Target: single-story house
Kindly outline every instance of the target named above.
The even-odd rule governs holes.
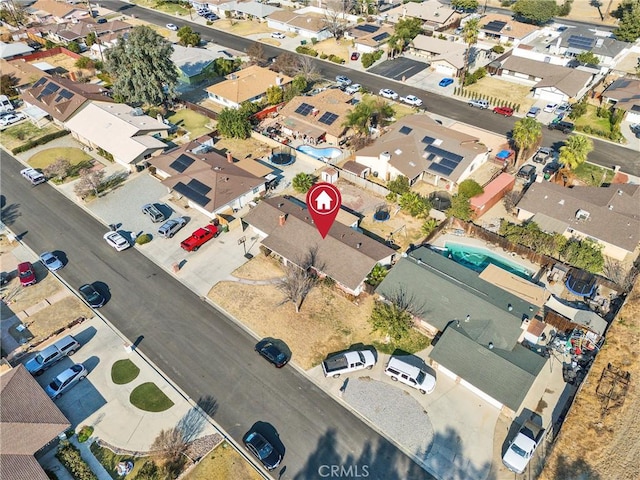
[[[166,137],[170,127],[163,122],[144,114],[140,108],[133,108],[125,104],[99,101],[90,101],[83,104],[65,124],[65,127],[71,131],[73,137],[93,148],[100,148],[113,156],[114,161],[131,169],[136,165],[160,153],[167,147],[158,137]]]
[[[213,219],[220,215],[240,210],[256,197],[264,194],[266,181],[264,177],[273,170],[253,160],[236,161],[229,151],[225,157],[211,148],[211,142],[193,141],[187,144],[150,159],[149,163],[156,169],[156,174],[169,191],[181,198],[185,198],[190,206]]]
[[[39,0],[30,6],[30,11],[34,11],[33,17],[40,23],[49,23],[53,20],[57,23],[62,23],[73,20],[77,20],[81,18],[89,16],[86,5],[75,5],[65,2],[60,2],[53,0]]]
[[[42,76],[28,89],[21,94],[22,99],[28,107],[36,107],[46,112],[52,119],[54,123],[64,127],[66,122],[88,101],[93,100],[104,102],[110,102],[114,101],[108,96],[108,91],[99,85],[74,82],[65,78]]]
[[[215,68],[215,60],[218,58],[229,58],[221,52],[215,52],[209,49],[194,47],[186,47],[176,44],[172,46],[174,50],[171,57],[178,70],[179,77],[178,78],[179,82],[187,84],[197,84],[208,78],[216,75]]]
[[[257,65],[253,65],[246,68],[228,75],[226,80],[210,86],[206,90],[210,100],[226,107],[233,108],[238,108],[244,101],[256,102],[262,99],[265,95],[268,88],[272,86],[278,86],[282,88],[291,82],[292,78]]]
[[[316,38],[319,41],[332,37],[332,33],[328,30],[325,19],[322,15],[311,13],[300,14],[293,11],[285,10],[279,10],[267,16],[267,27],[277,30],[294,33],[308,39]]]
[[[389,265],[393,263],[396,254],[394,250],[375,240],[340,222],[334,222],[327,236],[323,239],[320,235],[310,216],[305,203],[292,197],[272,197],[261,201],[243,217],[243,222],[250,226],[262,239],[261,244],[288,263],[299,265],[312,255],[314,259],[313,265],[318,274],[333,279],[339,287],[349,294],[357,296],[363,291],[367,277],[376,264]]]
[[[21,93],[30,87],[39,79],[43,76],[43,71],[31,64],[25,61],[20,59],[9,61],[2,59],[0,62],[0,69],[3,75],[10,75],[15,81],[15,88]]]
[[[0,403],[0,470],[3,478],[15,480],[45,480],[49,478],[34,456],[72,425],[23,365],[12,368],[3,360],[0,366],[0,395],[2,399]]]
[[[620,261],[632,255],[638,246],[640,239],[640,185],[626,184],[613,184],[606,187],[576,186],[569,188],[550,182],[542,182],[531,185],[517,205],[518,220],[534,222],[545,232],[563,235],[568,238],[591,239],[603,246],[603,254]]]
[[[217,11],[221,13],[223,17],[227,11],[231,12],[235,18],[244,18],[248,19],[255,18],[263,20],[274,12],[282,10],[281,8],[252,0],[248,1],[238,1],[234,0],[229,2],[223,3],[217,6]]]
[[[384,20],[390,23],[395,24],[406,18],[417,18],[423,21],[423,30],[434,32],[442,31],[450,28],[459,23],[461,16],[449,5],[441,3],[437,0],[426,0],[419,3],[409,2],[382,13],[381,16]]]
[[[534,25],[520,22],[513,20],[512,16],[503,14],[491,13],[482,17],[480,21],[478,40],[491,40],[500,43],[509,43],[515,46],[521,43],[525,43],[530,41],[539,35],[540,28]]]
[[[6,60],[10,60],[15,59],[31,53],[35,50],[26,44],[22,42],[5,43],[0,41],[0,59]]]
[[[349,40],[353,40],[356,51],[363,53],[371,53],[386,48],[388,39],[394,34],[393,28],[386,25],[380,25],[369,23],[363,23],[351,27],[345,31],[344,37]]]
[[[349,111],[353,109],[351,102],[352,97],[338,89],[327,89],[313,96],[296,96],[282,108],[279,113],[278,121],[284,134],[290,137],[303,139],[313,144],[323,141],[337,146],[346,134],[348,129],[343,125]]]
[[[410,115],[403,118],[391,126],[388,132],[379,137],[370,145],[358,151],[355,159],[358,163],[371,168],[373,174],[387,181],[392,180],[401,175],[407,177],[412,186],[418,179],[453,192],[458,184],[470,176],[473,171],[488,160],[489,149],[481,143],[478,138],[448,128],[423,115]]]
[[[462,43],[455,43],[447,40],[443,40],[436,37],[423,35],[416,36],[409,46],[410,53],[420,57],[424,57],[435,71],[450,77],[456,77],[460,75],[465,65],[465,54],[467,49],[467,45]]]
[[[410,300],[409,310],[417,321],[430,330],[442,333],[429,356],[437,370],[454,379],[493,405],[514,412],[518,411],[538,374],[547,360],[517,343],[524,335],[530,320],[535,318],[540,310],[538,306],[480,278],[479,274],[427,247],[422,246],[410,251],[397,262],[375,291],[383,300],[392,301],[399,297]]]
[[[608,67],[613,67],[617,61],[625,55],[632,46],[632,44],[615,39],[611,32],[604,30],[594,29],[584,26],[576,26],[574,27],[569,27],[560,34],[556,41],[549,44],[549,49],[551,53],[559,54],[569,57],[575,57],[581,53],[590,52],[599,58],[602,65]]]
[[[606,88],[603,94],[605,101],[615,105],[615,107],[626,111],[625,120],[631,123],[640,123],[640,80],[631,78],[621,78],[616,80]]]
[[[577,101],[586,93],[594,77],[593,73],[579,68],[572,68],[541,62],[523,57],[511,55],[501,62],[497,73],[504,79],[530,84],[534,91],[533,97],[551,102],[560,103],[572,100]]]
[[[53,41],[58,43],[74,41],[82,43],[90,33],[94,33],[98,37],[112,33],[117,33],[121,35],[134,27],[130,24],[119,20],[116,20],[100,24],[95,23],[92,19],[82,19],[76,21],[57,24],[42,25],[39,29],[41,34],[47,36]]]

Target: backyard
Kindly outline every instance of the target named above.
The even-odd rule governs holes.
[[[520,112],[525,112],[535,103],[535,99],[530,97],[531,87],[491,77],[484,77],[476,83],[465,88],[466,91],[478,93],[490,98],[492,97],[497,99],[501,102],[515,103],[520,105]]]
[[[21,122],[23,123],[6,128],[2,133],[2,144],[9,150],[11,150],[26,143],[26,142],[35,140],[49,134],[60,131],[54,124],[50,123],[42,128],[37,127],[29,122]]]
[[[170,122],[185,130],[189,133],[189,138],[192,140],[212,131],[212,121],[207,117],[189,109],[184,108],[175,112],[170,112],[166,119]]]
[[[247,139],[221,138],[216,141],[214,148],[217,150],[225,152],[231,152],[233,156],[237,159],[253,158],[255,159],[263,157],[270,154],[271,148],[267,145],[251,137]]]

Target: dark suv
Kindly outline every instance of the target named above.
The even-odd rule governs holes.
[[[566,134],[570,133],[574,130],[575,126],[574,124],[569,122],[563,121],[557,121],[559,122],[554,122],[549,124],[548,127],[549,130],[559,130]]]

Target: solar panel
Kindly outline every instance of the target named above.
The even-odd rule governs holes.
[[[67,99],[71,99],[74,95],[74,93],[69,91],[65,89],[63,89],[60,93],[59,95],[64,98]]]
[[[48,80],[44,77],[41,77],[33,86],[34,88],[43,85]]]
[[[184,154],[182,154],[168,166],[181,174],[196,160]]]
[[[435,138],[429,136],[425,136],[421,141],[423,143],[428,144],[426,145],[431,145],[435,140]]]
[[[433,153],[442,158],[445,158],[452,161],[457,165],[463,158],[463,156],[453,153],[433,145],[429,145],[425,150],[431,153]]]
[[[446,158],[442,158],[438,163],[445,166],[455,169],[458,165],[458,163],[452,161]]]
[[[302,103],[295,111],[295,113],[297,113],[303,116],[307,116],[313,109],[314,108],[313,106],[306,103]]]
[[[450,175],[453,171],[451,168],[435,163],[428,167],[428,170],[430,170],[443,175],[446,176]]]
[[[571,35],[568,39],[568,43],[569,47],[579,48],[584,49],[591,49],[595,41],[593,38],[585,37],[577,35]]]
[[[338,117],[339,116],[331,112],[326,112],[319,118],[318,122],[321,123],[328,125],[332,125]]]
[[[382,33],[373,37],[373,39],[375,42],[379,42],[391,36],[390,35],[390,34],[386,32]]]
[[[48,83],[47,85],[41,93],[39,97],[39,99],[46,96],[53,94],[61,88],[57,85],[52,83]]]
[[[211,187],[210,187],[195,179],[193,179],[189,182],[188,187],[200,194],[204,196],[205,195],[211,191]]]
[[[205,196],[200,194],[181,182],[179,182],[172,188],[177,192],[183,195],[197,204],[203,207],[207,205],[211,200]]]
[[[497,21],[495,20],[490,22],[485,26],[482,28],[485,30],[493,32],[500,32],[507,24],[506,22],[502,21]]]
[[[355,27],[355,29],[369,33],[373,33],[379,30],[380,27],[375,25],[367,24],[363,24],[365,25],[359,25]]]
[[[411,128],[407,126],[403,126],[399,131],[400,134],[407,135],[412,132],[412,130]]]

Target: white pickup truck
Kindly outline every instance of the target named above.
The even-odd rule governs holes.
[[[510,470],[515,473],[520,474],[524,472],[529,462],[535,451],[541,442],[544,436],[545,429],[535,423],[530,419],[523,424],[516,436],[510,443],[509,447],[503,457],[503,464]]]
[[[322,367],[325,377],[333,376],[333,378],[337,378],[344,373],[349,373],[364,369],[370,369],[375,365],[376,361],[374,354],[368,350],[361,351],[355,351],[343,353],[331,356],[322,362]]]
[[[417,107],[422,106],[422,100],[417,97],[413,95],[407,95],[405,98],[404,96],[399,98],[400,102],[402,102]]]

